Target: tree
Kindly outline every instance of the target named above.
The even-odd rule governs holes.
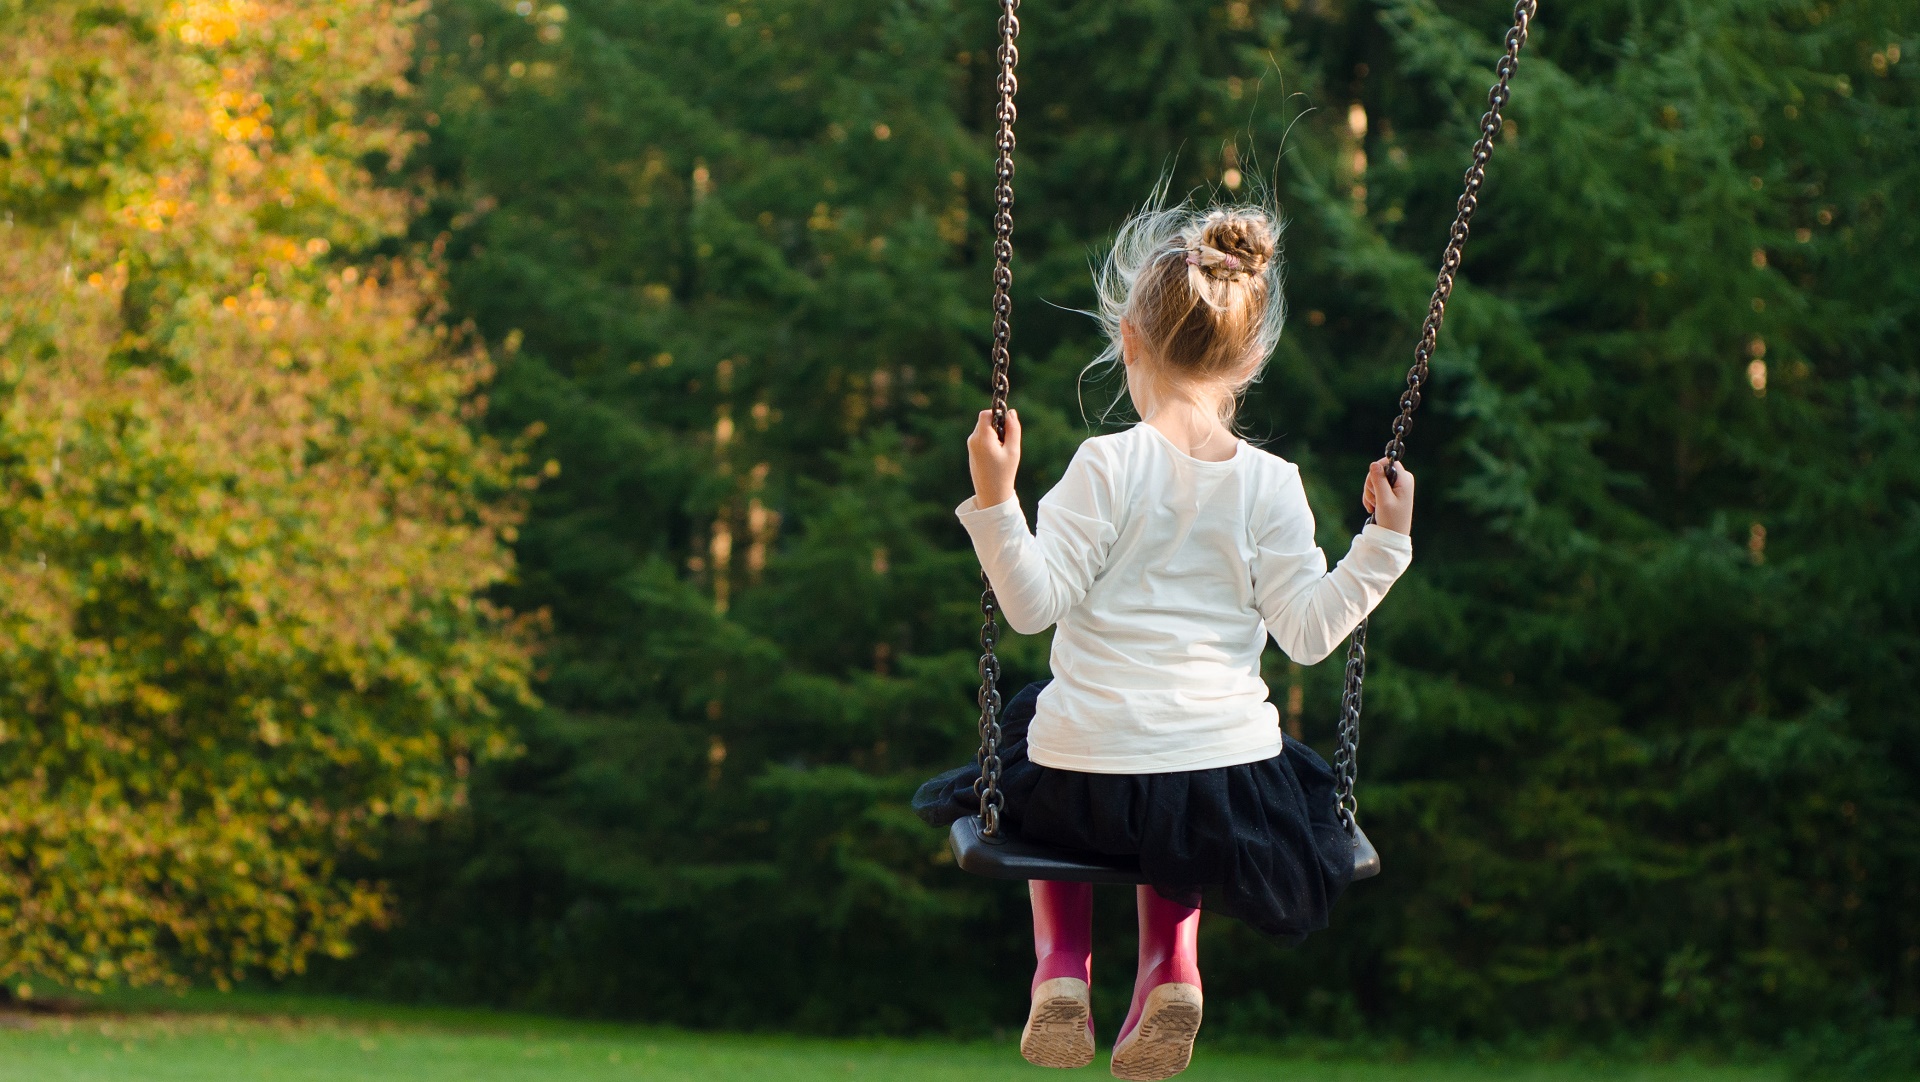
[[[782,942],[872,1000],[898,975],[883,953],[903,936],[958,960],[947,922],[982,908],[979,896],[922,878],[939,847],[898,798],[918,764],[965,756],[965,727],[952,724],[974,666],[964,649],[971,557],[953,547],[945,509],[920,495],[931,459],[954,465],[948,434],[979,368],[967,339],[984,324],[955,252],[978,237],[974,190],[985,159],[952,112],[951,19],[890,16],[883,5],[785,5],[740,15],[699,3],[543,5],[446,4],[419,59],[421,156],[436,202],[417,227],[424,242],[444,234],[454,297],[490,339],[514,347],[492,398],[499,432],[544,425],[540,448],[565,468],[538,493],[518,550],[526,573],[510,598],[555,613],[545,710],[528,721],[526,759],[485,775],[471,818],[428,833],[394,873],[419,908],[367,961],[377,988],[716,1022],[811,1011],[826,1026],[859,1024],[819,998],[806,964],[766,966],[761,945]],[[888,1027],[932,1025],[981,1001],[928,990],[897,1005]],[[698,977],[676,992],[652,979],[672,968]]]
[[[406,153],[407,137],[388,121],[361,119],[367,103],[403,92],[413,9],[392,3],[210,2],[10,5],[0,13],[0,109],[9,117],[0,172],[6,238],[0,285],[0,979],[48,978],[81,986],[300,972],[313,953],[344,954],[354,930],[386,917],[385,889],[339,870],[390,821],[430,818],[462,803],[472,764],[510,749],[499,709],[528,700],[529,645],[523,625],[483,597],[511,574],[517,458],[469,430],[488,362],[438,324],[437,275],[412,258],[364,259],[405,225],[408,202],[369,171]]]
[[[1754,7],[1712,4],[1669,9],[1613,39],[1575,12],[1547,13],[1543,53],[1528,60],[1466,268],[1470,289],[1453,311],[1434,404],[1416,445],[1432,479],[1418,579],[1383,614],[1373,808],[1409,881],[1365,900],[1352,927],[1374,960],[1353,959],[1348,986],[1368,1014],[1405,1014],[1446,1033],[1484,1032],[1491,1018],[1768,1038],[1819,1019],[1910,1018],[1919,1007],[1914,734],[1910,704],[1913,595],[1912,353],[1897,344],[1915,325],[1912,267],[1888,255],[1912,244],[1914,159],[1908,150],[1916,102],[1897,39],[1910,14],[1878,5]],[[1437,220],[1484,74],[1485,37],[1426,3],[1383,4],[1375,43],[1398,57],[1394,82],[1358,84],[1360,166],[1300,178],[1308,207],[1295,240],[1336,255],[1329,273],[1297,278],[1296,303],[1326,316],[1294,341],[1309,350],[1399,353],[1427,270],[1397,253],[1412,222]]]
[[[1415,569],[1374,623],[1362,806],[1389,873],[1354,890],[1333,931],[1288,954],[1222,922],[1207,927],[1213,1019],[1240,1029],[1479,1035],[1552,1028],[1774,1038],[1796,1024],[1912,1016],[1916,1008],[1913,655],[1913,267],[1911,15],[1893,4],[1548,5],[1523,65],[1411,454],[1424,483]],[[564,473],[531,506],[516,603],[556,612],[551,706],[526,729],[529,758],[486,775],[472,817],[424,838],[403,867],[421,914],[355,976],[366,986],[695,1021],[885,1028],[1001,1022],[1026,950],[1018,892],[958,878],[903,814],[913,780],[971,750],[973,563],[948,513],[966,489],[959,439],[983,397],[991,5],[593,2],[505,7],[475,0],[445,7],[420,60],[422,161],[440,197],[419,236],[447,236],[453,304],[496,341],[521,343],[495,398],[502,432],[539,420]],[[1089,0],[1024,8],[1014,380],[1029,439],[1021,489],[1029,504],[1053,480],[1112,388],[1082,382],[1095,343],[1085,260],[1163,175],[1200,196],[1270,192],[1289,214],[1289,332],[1244,417],[1251,434],[1302,465],[1330,555],[1357,529],[1360,465],[1378,453],[1413,345],[1509,4]],[[1299,737],[1327,741],[1339,666],[1297,671],[1276,657],[1268,674]],[[1044,672],[1044,638],[1008,644],[1010,685]],[[1100,973],[1124,975],[1126,920],[1109,919]]]

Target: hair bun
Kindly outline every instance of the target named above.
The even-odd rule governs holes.
[[[1269,220],[1265,216],[1216,210],[1207,215],[1203,222],[1199,243],[1232,258],[1232,266],[1209,265],[1202,268],[1210,276],[1235,280],[1245,276],[1258,276],[1266,270],[1275,255],[1276,239]]]
[[[1150,202],[1122,225],[1096,277],[1100,319],[1110,341],[1101,360],[1127,360],[1156,387],[1184,387],[1217,404],[1222,422],[1230,423],[1239,395],[1257,378],[1279,339],[1285,313],[1279,248],[1284,226],[1275,209],[1259,204],[1212,205],[1203,210],[1186,203],[1166,207],[1164,183]]]

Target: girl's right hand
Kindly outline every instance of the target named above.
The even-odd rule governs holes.
[[[1368,512],[1374,515],[1376,524],[1410,536],[1415,484],[1413,474],[1402,464],[1397,467],[1395,482],[1391,487],[1387,484],[1385,470],[1389,460],[1382,458],[1371,464],[1363,492],[1363,505]]]
[[[992,410],[982,410],[975,428],[967,441],[970,471],[976,494],[976,507],[982,509],[995,506],[1015,497],[1014,485],[1021,454],[1021,430],[1017,412],[1008,410],[1004,440],[992,425]]]

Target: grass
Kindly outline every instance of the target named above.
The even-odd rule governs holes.
[[[853,1041],[702,1033],[574,1022],[513,1014],[422,1010],[344,1001],[248,996],[196,996],[184,1001],[113,1000],[83,1012],[63,1014],[0,1014],[0,1082],[495,1082],[679,1082],[899,1080],[918,1082],[980,1082],[1107,1077],[1103,1062],[1067,1076],[1023,1064],[1011,1042]],[[1784,1082],[1785,1072],[1763,1066],[1456,1058],[1371,1061],[1211,1049],[1204,1039],[1183,1079],[1198,1082],[1661,1082]]]

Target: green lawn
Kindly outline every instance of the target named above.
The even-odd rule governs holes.
[[[781,1082],[858,1079],[970,1082],[1053,1077],[1107,1078],[1103,1062],[1068,1077],[1027,1066],[1010,1042],[850,1041],[702,1034],[641,1028],[567,1023],[520,1016],[402,1010],[364,1005],[240,1000],[232,1011],[198,997],[188,1010],[45,1016],[0,1015],[0,1082],[594,1082],[635,1079],[695,1082],[771,1079]],[[1453,1059],[1368,1062],[1252,1054],[1208,1048],[1204,1040],[1185,1079],[1340,1082],[1585,1082],[1783,1082],[1783,1072],[1761,1067]]]

